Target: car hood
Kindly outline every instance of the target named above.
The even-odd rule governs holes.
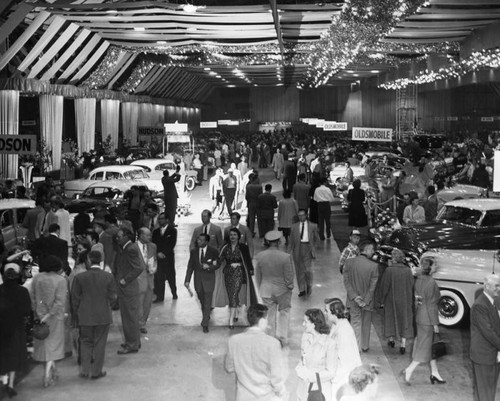
[[[461,243],[470,238],[471,229],[475,229],[473,227],[456,223],[444,222],[437,222],[433,223],[417,225],[411,227],[404,227],[393,232],[388,241],[388,245],[407,250],[411,250],[417,253],[422,253],[424,250],[434,248],[445,248],[460,247]]]

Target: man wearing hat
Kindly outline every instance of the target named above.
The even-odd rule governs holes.
[[[263,302],[269,309],[268,319],[269,323],[269,334],[278,338],[283,345],[287,345],[289,313],[291,305],[291,298],[293,287],[293,269],[291,255],[278,249],[282,235],[281,231],[272,230],[266,233],[265,239],[269,244],[269,248],[257,254],[255,258],[255,276],[257,285]]]
[[[356,229],[351,231],[349,238],[349,242],[342,252],[340,256],[339,265],[339,269],[342,275],[343,273],[344,266],[347,259],[356,257],[360,253],[358,245],[360,241],[361,235],[360,231]]]
[[[299,222],[292,225],[290,238],[291,252],[295,266],[296,273],[299,290],[299,297],[306,295],[310,295],[312,290],[312,260],[316,255],[316,249],[319,242],[319,233],[317,224],[310,222],[307,218],[307,211],[301,208],[298,212]]]

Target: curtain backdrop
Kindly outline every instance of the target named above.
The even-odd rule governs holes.
[[[0,135],[18,135],[19,129],[19,91],[9,90],[0,90]],[[17,178],[18,174],[18,154],[12,155],[0,155],[0,179],[11,178]]]
[[[131,145],[136,145],[138,137],[138,129],[137,131],[138,124],[139,108],[139,104],[134,102],[127,102],[122,104],[122,121],[123,133],[124,139],[128,140]]]
[[[119,144],[119,139],[118,135],[119,131],[119,114],[120,100],[102,99],[101,102],[101,123],[102,141],[104,142],[109,135],[111,135],[111,139],[113,143],[113,149],[117,149]]]
[[[153,121],[153,105],[150,103],[143,103],[139,104],[139,111],[138,126],[141,127],[150,127],[154,126]]]
[[[152,119],[153,126],[158,127],[163,127],[165,120],[165,106],[156,104],[157,105],[153,105],[153,121]]]
[[[40,122],[42,139],[45,140],[48,150],[52,152],[52,166],[46,166],[48,171],[55,170],[59,170],[61,166],[62,140],[63,114],[63,96],[49,95],[39,95],[40,107]]]
[[[95,132],[96,110],[96,98],[80,98],[75,100],[75,106],[76,126],[78,146],[80,154],[95,149]]]

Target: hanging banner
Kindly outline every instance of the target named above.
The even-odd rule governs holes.
[[[215,121],[207,121],[203,122],[204,121],[200,122],[200,128],[217,128],[217,122]]]
[[[331,121],[327,121],[324,123],[323,130],[326,131],[346,131],[347,129],[347,122],[339,122]]]
[[[164,124],[165,132],[187,132],[188,130],[188,124],[186,123],[166,123]]]
[[[316,122],[316,127],[319,128],[323,128],[325,121],[325,119],[317,119]]]
[[[138,134],[139,136],[154,135],[163,135],[164,133],[164,128],[156,127],[138,127]]]
[[[494,120],[494,118],[492,117],[481,117],[481,122],[493,122]]]
[[[0,135],[0,154],[36,154],[37,148],[37,144],[36,135]]]
[[[388,142],[392,141],[392,135],[393,129],[379,128],[354,127],[353,127],[352,130],[352,140],[361,141],[371,141],[384,142]]]

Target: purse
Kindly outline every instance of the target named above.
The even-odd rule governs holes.
[[[322,392],[321,379],[320,381],[319,373],[316,373],[316,377],[318,388],[318,390],[312,390],[313,383],[312,382],[309,384],[307,401],[326,401],[325,397]]]
[[[439,333],[434,333],[433,337],[432,350],[432,359],[437,359],[443,356],[447,355],[447,353],[446,344]]]
[[[44,340],[49,336],[50,332],[49,326],[45,323],[39,321],[34,323],[33,328],[33,337],[39,340]]]

